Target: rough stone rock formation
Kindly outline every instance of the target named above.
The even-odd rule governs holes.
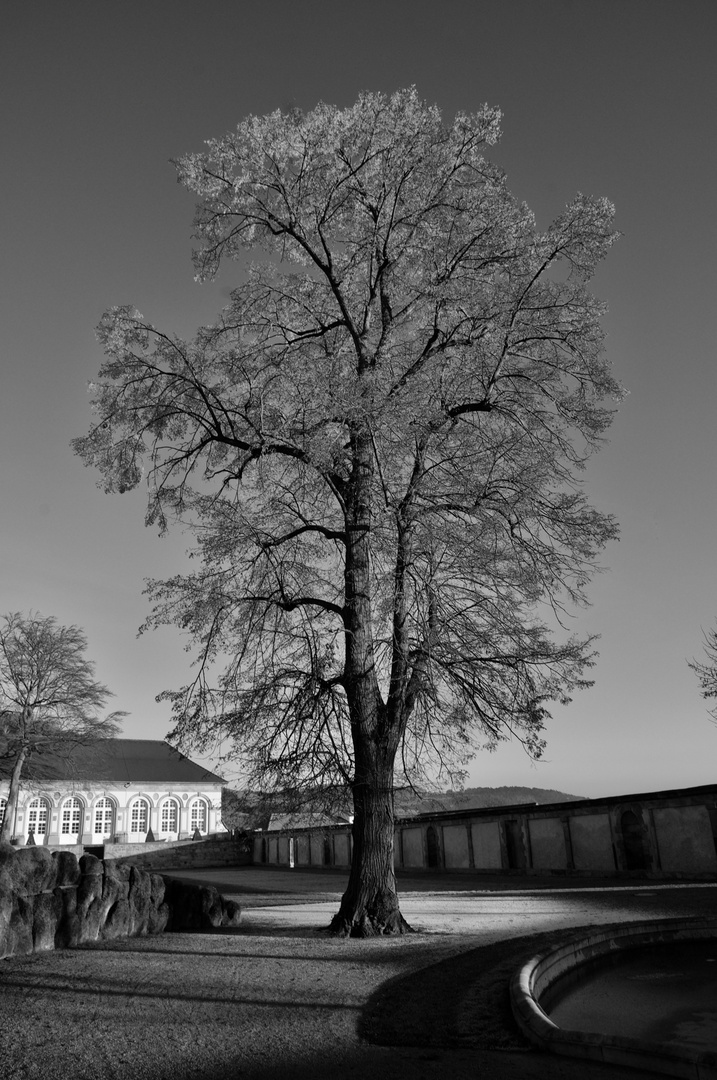
[[[73,852],[36,847],[17,848],[3,843],[0,847],[0,957],[75,946],[91,941],[159,933],[165,930],[196,930],[240,925],[240,905],[224,899],[214,888],[179,882],[129,864],[102,860],[86,853],[78,861]]]

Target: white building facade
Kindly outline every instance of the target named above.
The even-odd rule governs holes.
[[[110,843],[138,843],[149,839],[173,841],[225,832],[221,822],[221,793],[224,780],[183,756],[167,744],[157,740],[111,739],[87,748],[79,748],[70,761],[54,763],[57,775],[23,781],[12,828],[13,841],[17,844],[95,846]],[[8,789],[8,779],[0,781],[0,813],[5,813]]]

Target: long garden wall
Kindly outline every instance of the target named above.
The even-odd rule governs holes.
[[[717,784],[696,788],[540,805],[536,804],[427,814],[398,820],[395,833],[395,863],[398,870],[443,871],[483,874],[543,874],[548,873],[593,876],[717,879]],[[253,863],[303,867],[344,867],[350,865],[351,849],[350,826],[293,828],[254,835]]]
[[[251,861],[250,846],[245,839],[234,839],[228,833],[216,838],[205,838],[196,841],[154,842],[131,844],[108,843],[103,846],[103,860],[128,862],[146,869],[160,871],[166,868],[171,870],[246,864]]]
[[[234,866],[251,862],[251,845],[243,835],[238,837],[226,832],[212,837],[203,837],[197,840],[126,842],[108,842],[101,845],[65,844],[61,845],[44,845],[50,851],[70,852],[79,859],[83,854],[91,854],[106,861],[126,862],[150,870],[201,868],[228,865]],[[17,845],[19,851],[23,845]]]

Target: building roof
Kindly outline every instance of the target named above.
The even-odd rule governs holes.
[[[28,761],[27,778],[30,774],[39,779],[73,780],[78,781],[180,783],[225,783],[224,779],[192,761],[162,740],[113,738],[98,740],[90,745],[74,747],[67,757],[47,754],[33,757]],[[1,774],[10,770],[3,769]]]

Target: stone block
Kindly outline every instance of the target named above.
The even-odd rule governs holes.
[[[79,924],[79,943],[96,941],[99,936],[103,888],[103,876],[96,874],[83,875],[78,886],[76,895],[77,901],[77,912]]]
[[[170,878],[166,883],[165,898],[170,911],[167,929],[175,930],[201,929],[202,911],[201,887],[197,885],[185,884]]]
[[[147,932],[149,935],[162,933],[167,929],[170,916],[170,909],[167,903],[163,902],[160,904],[151,906],[148,919]]]
[[[79,867],[81,875],[86,876],[103,876],[105,871],[104,864],[102,860],[91,854],[83,854],[79,860]]]
[[[2,842],[0,845],[0,872],[7,862],[13,859],[17,851],[16,847],[8,842]]]
[[[34,952],[54,950],[58,925],[61,920],[63,907],[60,889],[52,892],[46,892],[36,896],[33,907],[33,923],[32,927],[33,947]]]
[[[59,908],[59,914],[55,938],[55,948],[72,948],[79,944],[82,937],[82,929],[80,916],[78,908],[78,889],[74,887],[58,888],[54,890],[54,896]]]
[[[33,951],[34,896],[28,898],[15,894],[12,899],[12,904],[8,929],[9,949],[8,955],[30,955]]]
[[[63,887],[68,886],[73,887],[77,887],[81,876],[79,864],[76,855],[70,851],[55,851],[51,854],[56,864],[56,887]]]
[[[130,924],[129,888],[130,884],[130,866],[109,861],[104,863],[103,888],[99,916],[99,938],[114,938],[128,935]]]
[[[218,927],[223,924],[223,906],[222,897],[214,887],[203,887],[201,901],[201,928]]]
[[[241,908],[239,904],[234,901],[222,898],[222,904],[223,910],[221,926],[235,927],[240,925],[241,917]]]
[[[166,929],[170,914],[170,910],[168,904],[164,902],[166,885],[164,878],[159,874],[151,873],[150,878],[150,900],[147,933],[152,934],[162,933]]]
[[[56,864],[51,852],[47,848],[33,846],[21,848],[16,850],[13,858],[7,861],[4,868],[9,875],[12,888],[19,896],[32,896],[45,891],[51,891],[56,885]]]
[[[131,912],[129,900],[119,897],[107,909],[104,920],[100,919],[99,938],[107,940],[130,936]]]
[[[164,900],[166,887],[165,880],[160,874],[150,873],[151,897],[152,903],[155,907],[161,905]]]
[[[104,863],[103,886],[103,900],[108,900],[111,904],[117,899],[128,899],[129,894],[131,866],[109,861]]]
[[[11,889],[0,882],[0,959],[12,955],[11,948],[11,941],[10,928],[13,906],[14,895]]]
[[[130,866],[129,892],[128,896],[130,909],[130,927],[129,932],[131,936],[147,934],[148,930],[151,902],[151,878],[148,872],[136,866]]]
[[[221,896],[215,888],[183,883],[170,878],[166,883],[165,897],[170,913],[167,929],[175,931],[218,927],[223,924],[224,913]]]

